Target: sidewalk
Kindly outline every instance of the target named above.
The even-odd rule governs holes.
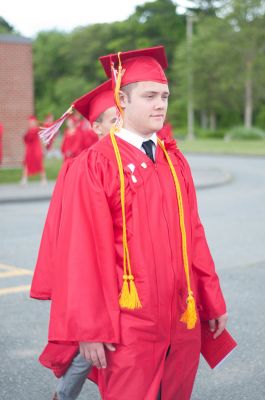
[[[15,203],[19,202],[42,201],[49,201],[51,197],[55,183],[55,181],[49,181],[46,185],[42,185],[40,182],[32,182],[24,186],[20,185],[19,183],[15,184],[0,184],[0,204]],[[230,173],[226,171],[222,170],[218,168],[197,168],[192,171],[196,189],[205,189],[225,184],[231,181],[232,177]]]

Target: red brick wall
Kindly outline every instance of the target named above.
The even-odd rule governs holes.
[[[27,126],[27,117],[34,112],[33,85],[32,56],[32,48],[31,43],[27,41],[21,43],[18,38],[18,43],[6,41],[0,37],[0,121],[4,127],[3,138],[3,156],[2,167],[11,166],[9,167],[21,166],[24,154],[23,135]]]

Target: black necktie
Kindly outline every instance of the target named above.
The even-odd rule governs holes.
[[[147,140],[149,141],[145,141],[142,143],[142,147],[143,147],[145,151],[147,156],[154,162],[153,151],[152,147],[153,147],[154,142],[151,140]]]

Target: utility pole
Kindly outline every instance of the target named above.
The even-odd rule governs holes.
[[[192,53],[192,46],[193,26],[193,22],[196,21],[196,17],[192,13],[187,12],[186,21],[186,28],[187,50],[187,66],[188,64],[187,73],[188,90],[187,119],[187,140],[193,140],[195,136],[194,133],[194,116],[193,93],[193,76]]]

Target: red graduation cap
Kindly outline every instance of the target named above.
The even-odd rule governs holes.
[[[115,83],[116,81],[115,71],[117,72],[120,63],[123,70],[121,80],[121,87],[127,84],[142,81],[153,81],[161,83],[167,83],[167,79],[164,72],[168,65],[166,56],[164,46],[157,46],[155,47],[123,52],[116,54],[111,54],[98,58],[102,64],[106,74],[110,78],[111,76]]]
[[[29,115],[27,119],[29,120],[27,121],[36,121],[37,122],[38,121],[35,115]]]
[[[44,143],[49,143],[59,130],[61,126],[68,117],[72,114],[74,109],[81,113],[92,124],[96,120],[99,115],[109,108],[115,106],[114,98],[112,88],[112,84],[111,80],[108,80],[91,91],[74,101],[69,109],[57,120],[49,127],[41,130],[40,136]]]
[[[109,108],[115,106],[111,80],[108,80],[93,90],[76,100],[72,103],[73,107],[79,112],[87,119],[88,119],[91,124],[99,117],[99,115]]]

